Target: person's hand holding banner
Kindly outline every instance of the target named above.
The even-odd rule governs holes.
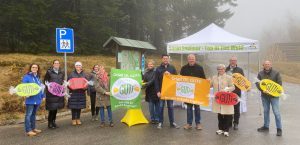
[[[105,92],[105,95],[110,96],[111,93],[109,92]]]
[[[229,87],[225,87],[223,91],[225,92],[229,92]]]
[[[170,75],[171,73],[167,71],[165,71],[164,74],[166,75]]]
[[[157,94],[158,98],[162,97],[161,96],[161,93],[159,91]]]

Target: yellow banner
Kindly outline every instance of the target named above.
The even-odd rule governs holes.
[[[161,94],[161,99],[166,100],[172,100],[184,102],[194,104],[205,106],[209,106],[209,101],[210,83],[208,80],[195,77],[176,75],[164,75],[163,80]]]

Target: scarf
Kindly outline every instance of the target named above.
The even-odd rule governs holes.
[[[108,75],[103,66],[98,67],[101,69],[97,72],[97,74],[99,81],[100,85],[104,87],[106,89],[108,89],[108,82],[109,80]]]
[[[54,72],[58,74],[59,70],[60,69],[53,68]]]

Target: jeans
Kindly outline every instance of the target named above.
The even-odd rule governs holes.
[[[164,115],[164,110],[165,102],[167,102],[168,111],[169,121],[171,125],[174,123],[174,112],[173,101],[171,100],[160,100],[160,107],[159,118],[159,122],[162,123],[163,123],[164,116],[163,113]]]
[[[105,114],[104,107],[100,107],[100,118],[101,122],[105,122]],[[107,109],[108,117],[109,122],[112,122],[112,115],[111,106],[107,106],[106,109]]]
[[[195,123],[198,124],[200,124],[201,117],[200,110],[200,106],[198,105],[191,104],[187,103],[187,123],[191,125],[192,125],[193,119],[193,105],[194,107]]]
[[[282,127],[281,121],[281,117],[279,107],[279,97],[273,97],[265,96],[261,96],[262,100],[262,102],[264,110],[264,127],[265,127],[269,128],[270,120],[270,104],[271,104],[273,112],[275,117],[276,127],[279,129],[283,128]]]
[[[159,110],[160,108],[159,103],[160,105],[159,101],[154,101],[150,100],[149,103],[149,109],[151,121],[159,121]]]
[[[36,112],[37,112],[39,105],[26,105],[25,121],[24,126],[25,124],[25,131],[28,132],[29,132],[35,129]]]

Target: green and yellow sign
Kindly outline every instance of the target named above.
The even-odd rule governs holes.
[[[15,89],[14,87],[14,91],[18,96],[27,97],[36,95],[41,91],[41,87],[38,84],[34,83],[24,83],[17,85]]]
[[[140,102],[141,104],[141,86],[142,80],[141,71],[139,70],[127,70],[113,69],[111,72],[111,84],[110,88],[111,92],[111,99],[110,97],[112,110],[116,110],[118,108],[123,108],[136,109],[141,107]]]

